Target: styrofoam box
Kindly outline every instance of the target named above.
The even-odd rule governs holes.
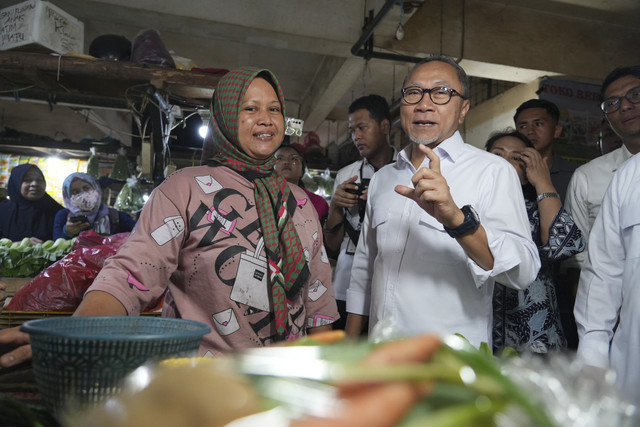
[[[29,0],[0,10],[0,50],[18,49],[39,52],[52,52],[63,54],[70,52],[82,53],[84,48],[84,24],[58,7],[49,2],[40,0]]]

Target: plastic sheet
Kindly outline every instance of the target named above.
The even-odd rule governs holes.
[[[47,268],[22,287],[10,301],[5,310],[10,311],[62,311],[71,312],[75,310],[82,300],[84,294],[102,268],[106,259],[115,254],[117,250],[126,240],[131,233],[120,233],[110,236],[102,236],[91,230],[80,233],[70,253]],[[149,305],[144,311],[153,311],[162,301],[158,300]]]

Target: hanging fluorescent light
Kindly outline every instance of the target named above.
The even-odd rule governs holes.
[[[208,133],[209,122],[211,118],[210,110],[206,109],[200,109],[196,111],[199,115],[202,121],[202,123],[198,131],[199,134],[201,138],[205,139]]]

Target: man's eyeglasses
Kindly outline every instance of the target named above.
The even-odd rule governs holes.
[[[454,95],[461,97],[462,99],[466,99],[466,97],[462,95],[454,89],[446,87],[436,87],[428,89],[413,86],[413,87],[402,88],[402,93],[403,99],[407,104],[412,105],[419,103],[423,98],[425,93],[428,93],[430,99],[434,104],[443,105],[448,103]]]
[[[606,114],[610,114],[616,111],[620,108],[622,102],[622,98],[626,98],[631,104],[636,104],[640,103],[640,86],[631,89],[622,97],[611,97],[606,99],[601,103],[601,107],[602,111]]]
[[[297,155],[293,155],[289,156],[277,155],[279,156],[275,156],[275,161],[278,163],[284,162],[288,162],[293,165],[301,163],[302,159],[301,157]]]

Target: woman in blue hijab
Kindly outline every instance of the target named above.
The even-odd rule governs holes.
[[[59,211],[55,218],[53,233],[53,239],[62,238],[69,239],[75,237],[82,231],[92,229],[101,235],[110,235],[122,232],[131,232],[136,222],[127,214],[109,207],[102,202],[102,196],[101,187],[94,177],[85,173],[77,172],[71,174],[64,180],[62,191],[66,208]]]
[[[41,243],[52,238],[52,234],[55,214],[64,208],[46,193],[46,183],[43,173],[35,164],[22,164],[12,169],[8,183],[7,193],[10,199],[0,203],[0,238],[7,238],[13,241],[19,241],[26,237],[30,238],[33,244]]]

